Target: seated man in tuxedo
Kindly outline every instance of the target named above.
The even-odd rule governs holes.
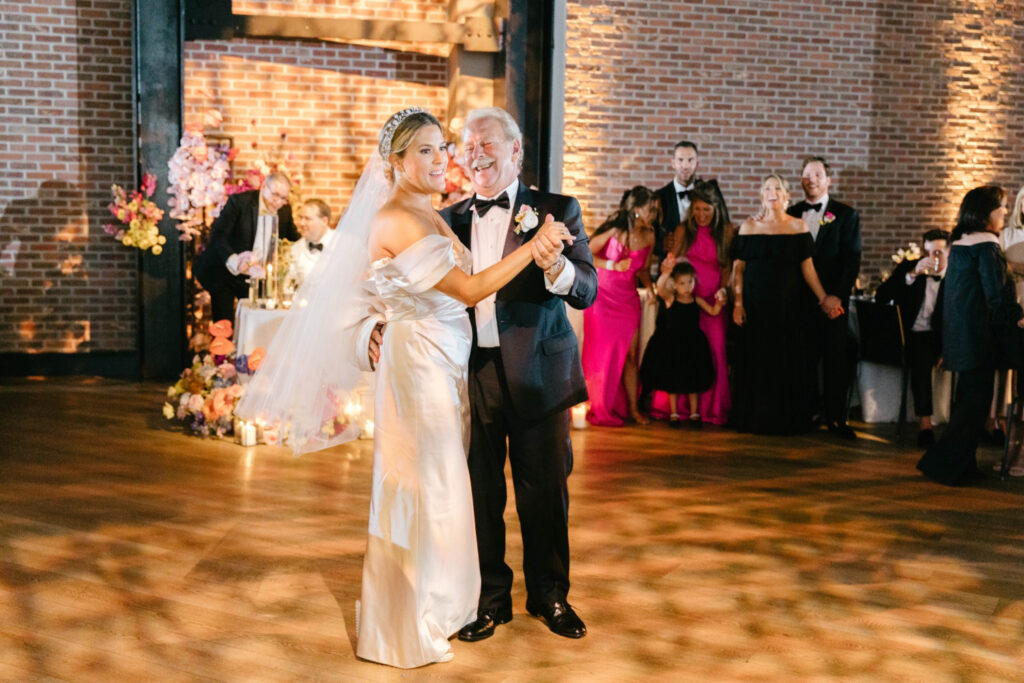
[[[330,227],[331,215],[330,207],[322,200],[314,198],[305,201],[299,211],[298,230],[302,237],[291,247],[291,267],[289,275],[294,280],[299,287],[312,270],[323,250],[335,234]]]
[[[941,282],[946,270],[950,233],[939,229],[927,231],[923,237],[924,253],[920,259],[905,259],[897,265],[888,279],[879,286],[875,296],[876,301],[897,304],[900,308],[909,366],[915,413],[919,416],[920,426],[917,444],[922,448],[930,446],[935,442],[931,419],[933,410],[932,385],[932,370],[938,361],[941,353],[938,319]]]
[[[279,237],[297,242],[300,236],[293,221],[289,203],[290,181],[283,173],[269,174],[260,189],[231,195],[211,227],[210,238],[205,250],[195,261],[194,270],[197,280],[211,294],[212,320],[234,319],[235,299],[248,296],[248,283],[245,274],[239,270],[238,253],[255,250],[258,257],[264,257],[262,250],[268,236],[257,235],[258,217],[262,215],[278,215]]]

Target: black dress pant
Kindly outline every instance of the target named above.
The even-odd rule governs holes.
[[[924,453],[916,468],[933,480],[948,485],[957,485],[967,483],[978,473],[976,458],[977,447],[983,432],[991,403],[994,385],[994,373],[991,367],[959,371],[954,401],[949,422],[938,441]]]
[[[924,331],[911,331],[907,339],[907,346],[906,350],[910,377],[910,385],[913,397],[915,414],[919,417],[931,416],[933,412],[932,372],[938,359],[935,347],[935,333],[929,329]]]
[[[234,322],[236,299],[248,297],[248,287],[247,280],[241,276],[232,276],[225,267],[223,274],[207,274],[200,282],[210,295],[211,299],[211,321],[214,322],[225,319]]]
[[[848,395],[855,360],[851,359],[851,347],[848,315],[844,313],[831,321],[818,310],[814,317],[817,334],[818,350],[822,373],[822,413],[827,424],[846,423],[848,407]]]
[[[505,562],[505,528],[504,517],[507,495],[505,473],[506,455],[510,464],[524,550],[523,567],[528,598],[533,604],[566,599],[569,588],[568,495],[566,480],[572,466],[569,413],[565,410],[536,421],[527,421],[517,416],[510,401],[505,374],[498,349],[474,348],[470,361],[469,392],[472,417],[469,463],[481,576],[480,610],[511,607],[512,570]]]

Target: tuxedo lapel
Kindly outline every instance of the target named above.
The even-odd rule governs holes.
[[[508,255],[528,240],[527,233],[516,234],[515,230],[515,217],[524,204],[533,208],[538,214],[538,220],[542,219],[535,202],[534,193],[520,180],[516,198],[510,214],[510,219],[507,231],[505,244],[503,250],[503,257]]]
[[[472,197],[455,205],[451,211],[451,227],[454,233],[464,245],[472,251],[473,247],[472,243]]]

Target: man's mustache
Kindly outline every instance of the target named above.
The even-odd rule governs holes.
[[[481,166],[492,165],[495,163],[495,159],[492,157],[485,156],[474,159],[471,165],[471,170],[479,170]]]

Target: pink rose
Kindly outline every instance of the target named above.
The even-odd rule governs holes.
[[[226,380],[229,380],[237,376],[237,371],[233,363],[224,362],[218,368],[218,373],[220,377]]]

